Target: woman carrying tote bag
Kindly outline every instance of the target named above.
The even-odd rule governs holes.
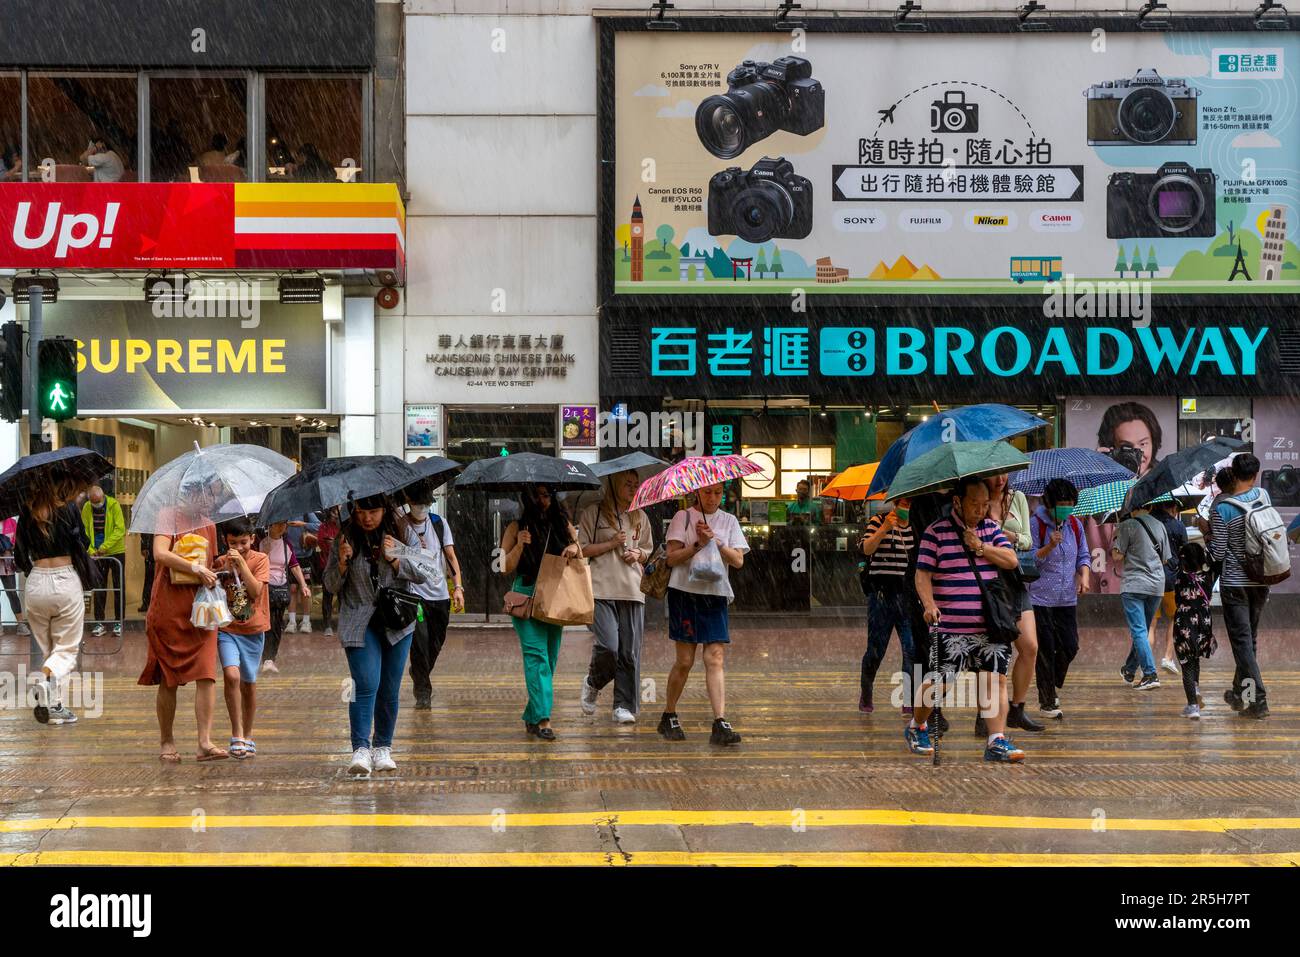
[[[579,556],[578,533],[571,523],[566,509],[548,485],[538,485],[525,491],[521,497],[522,513],[520,519],[509,524],[503,534],[501,548],[505,555],[504,574],[513,576],[512,595],[507,597],[507,605],[521,597],[533,595],[544,554],[555,555],[567,558]],[[532,617],[519,617],[512,612],[512,622],[520,642],[528,701],[522,716],[528,734],[545,741],[555,741],[555,735],[550,725],[553,696],[553,676],[559,650],[563,625],[547,623]]]

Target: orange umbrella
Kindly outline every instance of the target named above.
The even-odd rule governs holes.
[[[871,500],[884,500],[887,493],[883,491],[867,498],[867,492],[878,467],[879,462],[850,467],[838,475],[821,490],[821,496],[852,501]]]

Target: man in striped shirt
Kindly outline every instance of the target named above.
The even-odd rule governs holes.
[[[996,579],[999,569],[1018,568],[1018,556],[996,523],[988,519],[989,491],[980,478],[960,479],[953,491],[952,514],[935,522],[922,534],[916,565],[916,586],[926,622],[935,629],[932,647],[942,648],[942,658],[932,670],[954,675],[958,671],[976,671],[977,698],[989,730],[984,760],[1011,762],[1024,760],[1024,753],[1004,734],[1008,707],[1006,681],[1011,646],[989,640],[980,583]],[[933,708],[926,705],[932,680],[927,680],[904,736],[912,753],[927,754],[934,752],[926,722]],[[939,656],[932,650],[932,663]]]
[[[1269,715],[1265,689],[1257,659],[1257,643],[1260,620],[1269,596],[1268,586],[1252,581],[1244,572],[1246,510],[1235,502],[1250,504],[1268,495],[1257,484],[1260,462],[1253,454],[1245,453],[1234,457],[1231,469],[1235,483],[1231,494],[1216,499],[1210,515],[1210,553],[1213,561],[1223,563],[1220,584],[1223,616],[1235,664],[1233,687],[1225,692],[1225,701],[1236,711],[1247,717],[1262,719]]]

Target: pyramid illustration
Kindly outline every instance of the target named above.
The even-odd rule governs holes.
[[[867,278],[874,281],[884,280],[888,278],[888,269],[884,263],[880,260]]]
[[[916,266],[905,256],[900,255],[893,265],[889,269],[885,278],[892,280],[899,279],[909,279],[916,273]]]
[[[927,264],[918,269],[910,278],[914,280],[937,280],[941,277]]]

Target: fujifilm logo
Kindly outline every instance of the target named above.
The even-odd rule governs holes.
[[[650,449],[655,448],[672,450],[680,447],[690,456],[702,456],[705,452],[705,426],[703,413],[665,412],[632,412],[622,416],[615,416],[602,410],[598,418],[598,445],[602,448]]]
[[[1076,282],[1073,274],[1067,274],[1062,281],[1051,281],[1044,284],[1043,315],[1048,318],[1130,318],[1136,328],[1150,327],[1152,286],[1149,281],[1123,280],[1093,282],[1087,280]]]
[[[220,319],[239,318],[243,329],[257,328],[260,324],[260,283],[256,281],[230,281],[212,280],[200,284],[188,279],[181,273],[176,273],[169,278],[164,276],[150,282],[148,292],[155,297],[152,303],[153,316],[162,319]]]
[[[58,929],[101,928],[131,928],[134,937],[141,938],[151,936],[151,894],[84,894],[75,885],[68,894],[56,894],[51,899],[50,927]]]

